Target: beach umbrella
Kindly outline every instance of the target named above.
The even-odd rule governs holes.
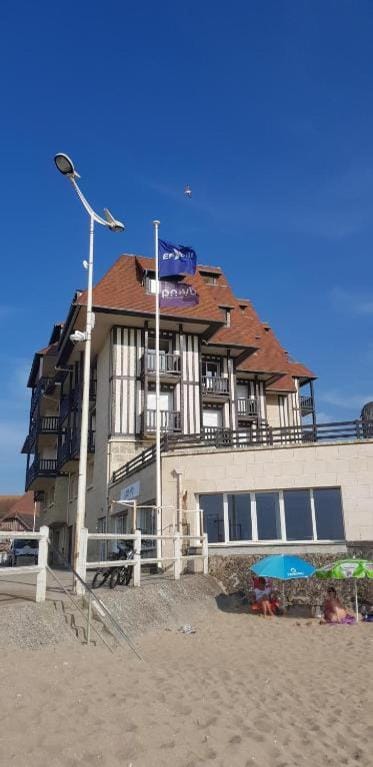
[[[310,577],[314,573],[315,569],[313,565],[297,556],[291,555],[282,554],[265,557],[250,568],[258,576],[282,580],[286,580]]]
[[[314,574],[315,568],[310,563],[294,555],[281,554],[277,555],[267,556],[258,562],[250,568],[257,575],[265,578],[278,579],[283,581],[309,577]],[[285,604],[285,587],[283,583],[282,594],[284,606]]]
[[[336,580],[353,578],[355,587],[355,603],[356,621],[359,621],[358,613],[357,579],[368,578],[373,578],[373,563],[367,560],[351,558],[353,559],[338,560],[330,563],[321,568],[317,569],[315,573],[316,577],[323,579],[336,579]]]

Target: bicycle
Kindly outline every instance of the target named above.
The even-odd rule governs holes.
[[[96,571],[91,586],[93,590],[102,587],[109,579],[109,586],[112,590],[118,585],[124,585],[128,586],[132,577],[133,566],[120,565],[116,567],[101,568]],[[133,549],[127,544],[118,544],[119,551],[111,556],[113,560],[120,559],[125,559],[132,560],[134,556]]]

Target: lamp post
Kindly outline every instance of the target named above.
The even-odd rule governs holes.
[[[125,226],[119,221],[113,218],[108,210],[104,209],[104,218],[98,215],[92,208],[79,188],[76,179],[80,178],[74,167],[72,160],[66,154],[58,153],[54,159],[56,166],[60,173],[68,178],[89,216],[90,221],[87,300],[86,323],[85,332],[79,334],[79,340],[85,341],[83,383],[83,389],[81,411],[80,446],[78,492],[75,531],[74,560],[74,569],[81,578],[84,574],[81,559],[81,531],[84,526],[85,520],[87,468],[89,417],[90,362],[91,352],[91,337],[94,324],[94,317],[92,310],[93,265],[94,243],[94,224],[97,223],[104,226],[112,231],[122,232]],[[78,579],[74,578],[74,592],[80,595],[84,593],[84,587]],[[77,336],[73,333],[72,340],[77,340]]]

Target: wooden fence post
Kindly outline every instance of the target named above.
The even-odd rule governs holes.
[[[181,551],[181,537],[180,532],[174,532],[173,544],[174,542],[174,576],[175,580],[179,580],[180,578],[182,568]]]
[[[48,563],[48,546],[49,528],[46,526],[42,526],[39,531],[43,537],[39,540],[38,557],[38,566],[42,569],[37,573],[36,584],[36,602],[41,602],[45,601],[46,593],[46,567]]]
[[[84,582],[86,581],[87,563],[88,534],[88,528],[82,528],[80,532],[80,540],[79,553],[78,570],[77,572]],[[85,594],[85,587],[79,581],[77,587],[77,593],[81,595]]]
[[[141,578],[141,530],[135,530],[134,549],[134,560],[135,564],[133,566],[133,581],[134,587],[140,586]]]
[[[208,569],[208,537],[207,533],[204,533],[202,537],[202,546],[203,568],[203,573],[204,575],[208,575],[209,570]]]

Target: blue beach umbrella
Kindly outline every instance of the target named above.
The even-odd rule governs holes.
[[[286,580],[302,578],[308,578],[315,572],[315,568],[308,562],[296,556],[282,554],[269,556],[264,558],[251,567],[251,570],[257,575],[262,577],[282,580]]]
[[[282,554],[269,556],[264,558],[251,567],[251,570],[257,575],[265,578],[278,579],[283,581],[301,578],[308,578],[315,572],[315,568],[306,561],[296,556]],[[283,583],[282,591],[283,593],[283,602],[285,605],[285,587]]]

